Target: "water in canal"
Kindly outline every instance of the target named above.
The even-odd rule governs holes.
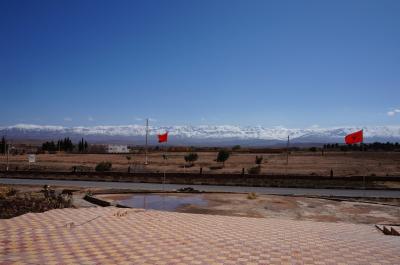
[[[174,211],[181,207],[192,205],[203,206],[207,206],[207,202],[201,194],[180,195],[178,196],[170,194],[135,194],[130,197],[117,202],[122,205],[127,206],[134,208],[139,208],[159,210],[170,211]]]

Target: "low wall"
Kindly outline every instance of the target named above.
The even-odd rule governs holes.
[[[400,182],[400,177],[355,176],[343,177],[310,176],[302,175],[277,175],[223,174],[204,174],[182,173],[166,173],[164,178],[164,173],[132,173],[110,172],[51,172],[45,171],[41,172],[19,171],[10,171],[8,172],[0,171],[0,177],[7,178],[51,179],[60,180],[75,180],[98,181],[132,182],[141,183],[161,183],[164,181],[168,184],[199,185],[219,185],[242,186],[279,187],[328,188],[364,188],[364,183],[366,188],[375,189],[388,189],[387,183]]]

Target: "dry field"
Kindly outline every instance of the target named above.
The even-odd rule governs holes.
[[[87,169],[93,170],[97,163],[104,161],[108,161],[112,162],[114,171],[127,171],[129,165],[137,171],[168,172],[199,172],[201,166],[203,173],[241,173],[243,167],[247,173],[247,169],[255,166],[255,155],[262,155],[264,158],[261,173],[266,174],[284,174],[319,175],[329,175],[331,168],[335,176],[367,175],[386,176],[400,176],[400,153],[392,152],[328,152],[323,156],[318,152],[292,152],[289,158],[289,164],[286,166],[286,154],[250,154],[232,153],[222,169],[212,169],[223,164],[215,162],[217,152],[198,152],[199,158],[192,167],[185,167],[184,155],[188,154],[176,152],[167,153],[168,159],[164,161],[162,152],[154,152],[149,155],[149,165],[143,166],[145,158],[143,154],[128,154],[132,157],[130,161],[126,158],[127,154],[45,154],[37,155],[37,163],[30,168],[37,169],[61,171],[70,171],[75,166],[81,166],[88,167]],[[27,155],[10,156],[10,166],[11,170],[17,169],[22,170],[28,169]],[[6,162],[6,156],[0,156],[0,168],[4,169]]]

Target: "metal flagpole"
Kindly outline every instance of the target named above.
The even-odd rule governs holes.
[[[365,180],[366,176],[364,175],[366,175],[364,172],[363,177],[363,188],[364,192],[363,196],[365,197],[365,191],[366,187],[365,184],[366,186]],[[363,149],[362,151],[363,146],[363,142],[364,138],[363,129],[361,130],[362,132],[362,140],[360,144],[360,150],[362,153]]]
[[[149,132],[148,127],[148,117],[146,120],[146,130],[145,145],[145,165],[148,165],[148,130]]]
[[[163,191],[165,191],[165,183],[166,173],[166,169],[165,169],[167,157],[166,154],[167,141],[165,141],[164,148],[164,156],[163,154],[164,162],[164,166],[163,181]]]
[[[8,149],[9,151],[8,142],[8,126],[6,129],[5,144],[4,149],[4,153],[7,157],[6,167],[6,171],[10,170],[9,169],[9,154]]]

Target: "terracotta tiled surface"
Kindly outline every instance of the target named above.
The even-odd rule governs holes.
[[[136,210],[132,209],[124,210],[110,207],[103,208],[61,209],[39,214],[28,214],[8,220],[0,220],[0,264],[19,264],[23,263],[38,264],[400,264],[400,237],[385,236],[371,225],[301,221],[208,215]]]

